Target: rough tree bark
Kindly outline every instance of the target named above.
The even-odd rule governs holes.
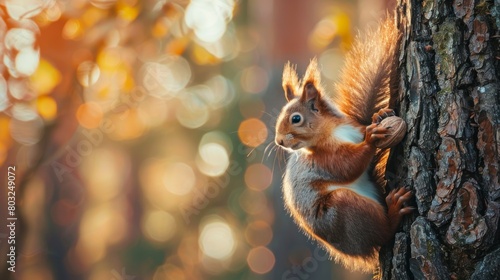
[[[402,19],[403,39],[400,59],[401,77],[401,101],[396,109],[408,123],[408,133],[403,143],[392,152],[388,169],[389,186],[406,186],[411,188],[415,195],[416,207],[415,214],[406,218],[400,232],[396,234],[394,245],[381,249],[381,279],[500,279],[499,217],[500,213],[499,153],[500,149],[500,0],[401,0],[397,10],[398,16]]]

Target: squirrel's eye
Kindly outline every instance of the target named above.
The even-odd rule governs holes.
[[[290,122],[294,125],[299,125],[303,122],[303,118],[301,114],[299,113],[293,113],[290,117]]]

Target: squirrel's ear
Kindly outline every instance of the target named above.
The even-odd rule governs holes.
[[[321,82],[321,75],[317,63],[317,59],[315,58],[311,60],[311,61],[308,67],[304,76],[303,83],[303,92],[301,98],[307,101],[320,96],[322,91]]]
[[[285,92],[285,96],[288,102],[295,98],[297,94],[296,93],[299,84],[298,77],[296,71],[296,66],[292,66],[290,62],[288,62],[285,66],[283,72],[282,85]]]

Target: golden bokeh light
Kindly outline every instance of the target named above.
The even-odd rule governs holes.
[[[224,174],[229,165],[229,157],[227,151],[221,144],[215,143],[206,143],[199,146],[199,158],[196,162],[199,170],[206,175],[215,177]]]
[[[1,141],[0,142],[0,164],[2,164],[4,163],[8,153],[8,148],[7,144]]]
[[[42,136],[43,131],[43,121],[39,117],[35,115],[32,119],[30,115],[26,120],[24,120],[17,118],[12,119],[9,124],[10,132],[11,137],[17,142],[24,145],[33,145],[39,142]]]
[[[18,72],[18,74],[28,76],[32,75],[36,70],[38,68],[40,56],[39,50],[30,47],[26,47],[19,50],[19,51],[15,58],[15,67]]]
[[[120,52],[120,50],[113,48],[106,48],[99,53],[97,57],[97,63],[102,70],[105,71],[111,71],[118,70],[122,63],[122,56]]]
[[[208,120],[210,116],[210,112],[208,108],[205,103],[200,100],[195,96],[188,97],[190,98],[185,98],[181,104],[181,106],[177,108],[176,113],[177,120],[185,127],[192,129],[199,128],[205,124]]]
[[[233,151],[233,145],[231,140],[227,135],[226,133],[222,131],[215,130],[206,133],[202,136],[200,141],[199,143],[199,147],[200,147],[206,144],[212,143],[216,143],[222,146],[226,151],[228,155],[232,153]]]
[[[185,163],[159,158],[150,158],[142,164],[139,172],[139,176],[141,187],[144,193],[144,197],[148,203],[158,209],[169,211],[174,209],[178,209],[179,205],[193,198],[190,195],[197,186],[197,177],[193,177],[183,178],[187,174],[191,177],[193,171],[191,166]],[[181,172],[175,172],[177,167]]]
[[[90,0],[89,2],[94,6],[100,9],[104,10],[112,7],[117,1],[118,0]]]
[[[231,19],[234,1],[230,0],[216,0],[212,1],[200,0],[192,0],[186,9],[185,17],[184,19],[187,26],[193,29],[196,36],[202,41],[210,43],[218,41],[223,35],[226,30],[226,22]]]
[[[5,38],[4,37],[4,42],[6,49],[11,50],[17,50],[19,51],[28,48],[34,49],[35,48],[34,44],[36,40],[36,27],[27,25],[22,26],[17,26],[10,29],[4,34]]]
[[[57,104],[55,100],[51,97],[47,96],[42,96],[37,99],[36,106],[37,104],[37,110],[39,114],[43,119],[47,121],[51,121],[54,120],[57,115]]]
[[[26,230],[17,241],[26,250],[19,256],[18,279],[54,279],[61,276],[70,279],[246,279],[275,277],[286,267],[289,255],[275,229],[275,221],[285,222],[275,203],[272,168],[280,166],[279,154],[274,165],[263,145],[268,143],[283,97],[274,97],[280,82],[283,56],[298,63],[306,61],[306,57],[291,58],[270,36],[286,34],[270,17],[268,5],[249,5],[250,1],[220,0],[159,1],[121,0],[28,0],[24,1],[6,0],[0,24],[0,55],[4,59],[0,76],[0,165],[16,165],[16,211],[25,218]],[[302,49],[304,54],[316,49],[326,78],[333,80],[346,44],[350,39],[351,21],[344,16],[351,10],[327,8],[315,21],[317,25],[289,50]],[[258,18],[265,25],[259,26],[251,22]],[[276,48],[276,56],[264,53]]]
[[[159,210],[154,211],[150,211],[145,214],[142,220],[142,230],[149,239],[153,241],[162,243],[166,242],[171,239],[174,235],[176,231],[177,226],[175,220],[173,216],[167,212]]]
[[[92,102],[87,102],[81,105],[80,105],[76,112],[76,117],[78,121],[81,126],[88,129],[92,129],[98,127],[103,117],[103,112],[99,104]]]
[[[5,145],[9,145],[10,143],[11,137],[9,132],[10,120],[10,119],[6,117],[0,116],[0,143],[4,143]]]
[[[184,163],[178,162],[174,162],[176,163],[171,163],[166,166],[163,179],[166,189],[173,194],[180,195],[185,195],[190,193],[194,187],[196,182],[195,174],[192,168],[188,165]]]
[[[42,95],[50,93],[61,81],[62,77],[60,71],[56,68],[48,61],[42,58],[39,63],[38,67],[34,73],[30,77],[30,84],[33,89],[38,95]]]
[[[11,97],[18,100],[29,100],[33,99],[36,95],[29,87],[29,83],[28,83],[22,79],[9,79],[8,84],[8,91]],[[2,107],[6,106],[10,102],[8,102],[3,103],[2,101]],[[7,98],[7,95],[3,95],[4,98]],[[10,101],[13,102],[12,98]]]
[[[62,15],[62,10],[60,6],[59,7],[59,3],[55,2],[51,6],[44,10],[36,17],[36,21],[40,23],[40,25],[44,26],[51,23],[52,22],[59,20]]]
[[[89,1],[96,7],[91,6],[84,10],[84,11],[81,17],[84,26],[89,27],[93,26],[100,21],[104,19],[109,15],[109,11],[106,9],[109,7],[114,4],[118,0],[93,0]],[[97,2],[101,3],[101,5],[98,5]]]
[[[79,141],[74,147],[68,148],[68,153],[74,153],[75,157],[79,156],[83,159],[80,166],[80,170],[86,180],[88,196],[94,201],[106,201],[114,198],[119,195],[123,189],[125,177],[128,172],[128,162],[127,157],[114,150],[101,148],[97,146],[103,139],[104,135],[100,131],[95,130],[91,131],[86,131],[82,132],[86,138]]]
[[[10,17],[16,21],[20,21],[26,18],[37,16],[42,10],[43,6],[47,2],[43,1],[30,0],[26,0],[21,2],[19,1],[2,1],[2,5],[4,5],[7,12]]]
[[[150,127],[154,127],[159,126],[165,122],[169,116],[169,108],[166,103],[166,101],[154,97],[150,97],[140,103],[138,109],[138,117],[142,123],[146,126]]]
[[[240,123],[238,130],[238,135],[242,143],[248,146],[252,147],[256,147],[262,144],[266,141],[268,135],[268,131],[266,125],[260,120],[255,118],[247,119]]]
[[[74,40],[79,38],[83,33],[83,29],[80,20],[76,19],[69,19],[65,24],[62,33],[63,37],[67,39]]]
[[[137,108],[130,108],[132,109],[127,109],[117,114],[110,117],[109,120],[113,127],[113,129],[109,135],[110,138],[114,140],[124,140],[137,138],[143,135],[147,128],[144,124],[138,117],[138,112]]]
[[[188,46],[189,44],[189,39],[188,41],[186,37],[182,37],[180,38],[176,38],[169,42],[169,43],[166,47],[166,52],[173,55],[182,55]]]
[[[87,87],[93,85],[99,78],[100,74],[100,70],[97,64],[91,61],[84,61],[78,66],[77,71],[77,78],[81,85],[85,87]]]
[[[234,234],[232,230],[227,223],[216,219],[205,224],[202,229],[199,239],[199,244],[203,254],[207,256],[215,259],[222,260],[229,258],[234,253],[236,245],[234,238]]]
[[[18,102],[12,106],[12,114],[13,118],[14,118],[21,121],[31,121],[37,119],[39,119],[39,117],[34,109],[34,104],[31,104],[22,102]]]
[[[244,177],[246,185],[250,188],[254,190],[263,190],[269,187],[272,181],[272,173],[270,169],[265,165],[260,163],[256,163],[251,165],[246,169]]]
[[[196,44],[197,45],[194,45],[191,53],[191,57],[195,63],[199,64],[200,65],[214,64],[219,62],[220,60],[214,55],[201,46]]]
[[[309,45],[313,50],[318,51],[324,50],[336,37],[340,37],[343,41],[340,47],[344,47],[350,45],[352,39],[351,36],[351,24],[349,16],[344,12],[340,12],[330,15],[324,18],[317,23],[313,31],[310,35],[308,41]]]
[[[184,270],[172,264],[167,264],[158,267],[155,272],[152,279],[155,280],[186,280],[188,279]]]
[[[164,37],[167,33],[168,35],[169,27],[169,21],[167,18],[163,17],[162,17],[158,19],[154,25],[151,31],[153,36],[157,38],[159,38]]]
[[[119,17],[120,17],[126,21],[129,22],[133,21],[138,15],[139,13],[139,7],[135,7],[130,5],[128,5],[122,1],[120,1],[119,0],[117,9],[118,9],[117,13]]]
[[[327,78],[333,81],[338,81],[341,71],[342,67],[340,67],[343,61],[343,51],[338,48],[326,49],[319,57],[319,62],[322,66],[323,71],[322,74]]]
[[[232,81],[221,75],[216,75],[209,79],[204,84],[210,88],[212,95],[208,96],[204,98],[209,104],[211,108],[216,109],[229,105],[233,101],[235,96],[234,87]]]
[[[335,19],[331,17],[327,17],[318,22],[315,27],[309,38],[309,43],[313,50],[320,50],[324,48],[330,44],[334,37],[337,33],[337,26],[335,22]]]
[[[152,158],[145,161],[141,166],[139,173],[139,177],[142,189],[147,202],[151,205],[161,209],[163,209],[174,206],[172,203],[172,196],[170,192],[164,186],[164,178],[165,166],[167,163],[163,160],[155,158]]]
[[[126,221],[120,212],[121,208],[119,205],[108,203],[102,203],[97,205],[89,207],[85,212],[80,223],[79,237],[75,247],[76,253],[78,257],[84,264],[89,265],[98,261],[104,257],[107,251],[108,245],[113,244],[120,240],[124,237]]]
[[[122,90],[123,88],[124,92],[129,93],[134,90],[136,89],[136,82],[133,76],[133,73],[131,73],[130,69],[122,69],[121,73],[121,75],[122,73],[124,78],[122,83],[121,84]]]
[[[247,262],[250,269],[254,272],[258,274],[264,274],[269,272],[274,267],[275,261],[275,257],[272,251],[267,248],[268,247],[260,246],[250,250],[247,257]]]
[[[145,88],[148,91],[150,95],[160,98],[169,99],[176,96],[187,86],[191,78],[192,72],[191,67],[187,60],[180,56],[168,55],[169,56],[164,56],[157,62],[146,62],[142,68],[142,81]],[[154,45],[151,46],[149,43],[145,43],[144,51],[150,53],[154,47]]]

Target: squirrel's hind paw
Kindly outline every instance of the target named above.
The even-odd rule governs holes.
[[[405,188],[400,188],[391,191],[386,198],[386,202],[388,211],[388,215],[389,221],[394,232],[397,228],[403,216],[412,212],[416,208],[409,206],[403,205],[413,197],[413,193],[409,190]]]

